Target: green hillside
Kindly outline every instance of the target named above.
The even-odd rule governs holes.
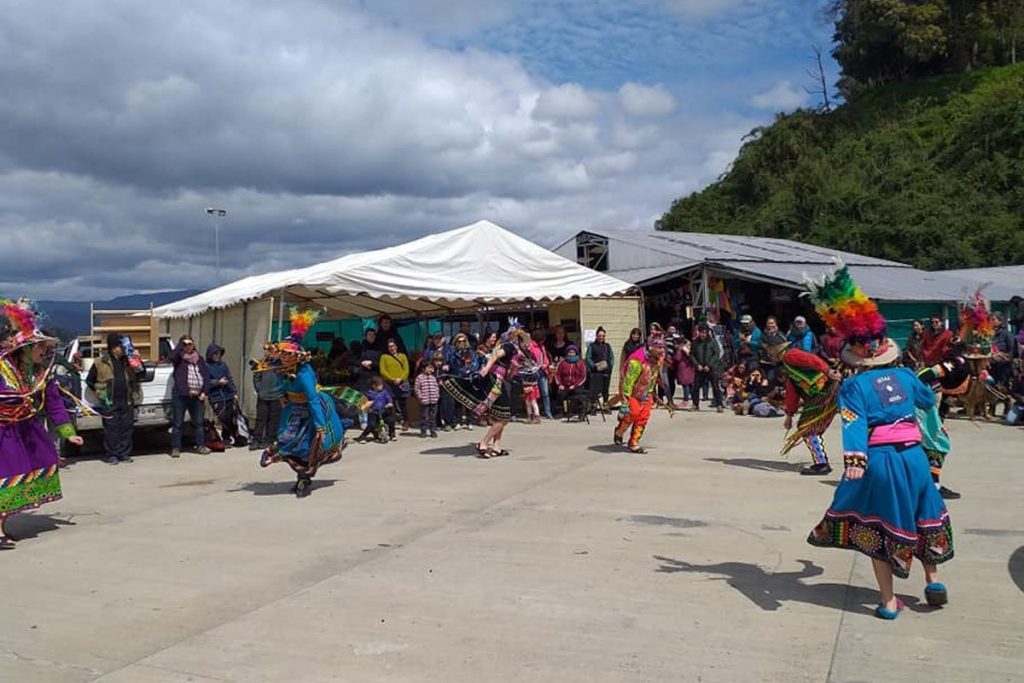
[[[909,263],[921,268],[934,269],[1024,263],[1024,64],[979,70],[881,86],[860,94],[851,102],[829,113],[804,110],[778,117],[773,125],[753,131],[729,171],[705,190],[677,200],[657,224],[656,229],[782,237]]]

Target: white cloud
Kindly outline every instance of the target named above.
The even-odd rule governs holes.
[[[214,283],[214,244],[205,206],[223,206],[230,211],[221,230],[224,278],[313,263],[352,250],[373,249],[487,217],[545,245],[582,227],[645,227],[676,198],[715,178],[735,151],[740,135],[759,121],[677,114],[674,97],[663,88],[633,84],[611,92],[543,81],[510,57],[477,49],[447,50],[432,45],[408,27],[383,20],[358,6],[304,0],[286,9],[255,2],[217,3],[187,0],[171,5],[115,0],[86,0],[62,5],[14,0],[0,25],[0,43],[7,47],[0,74],[0,233],[5,237],[0,293],[66,299],[93,298],[139,290],[202,288]]]
[[[757,94],[751,98],[751,105],[759,109],[769,110],[777,112],[793,110],[806,104],[809,99],[809,95],[804,89],[793,86],[789,80],[779,82],[769,90]]]
[[[660,117],[668,115],[676,109],[676,99],[662,86],[649,86],[630,82],[621,86],[618,92],[624,110],[630,115],[644,117]]]
[[[578,119],[588,119],[593,117],[599,112],[599,105],[597,99],[580,85],[575,83],[569,83],[545,89],[538,98],[533,113],[534,118],[541,120],[556,121]]]

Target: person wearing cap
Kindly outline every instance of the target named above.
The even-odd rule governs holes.
[[[922,562],[926,579],[925,598],[930,607],[939,607],[949,602],[946,586],[939,582],[937,566],[954,556],[952,527],[946,506],[930,477],[928,461],[922,447],[923,433],[930,425],[918,422],[915,411],[933,408],[936,395],[907,367],[897,367],[902,356],[899,347],[886,333],[886,324],[877,307],[853,281],[845,266],[810,285],[812,301],[821,317],[838,328],[847,340],[840,357],[858,373],[842,382],[838,397],[845,470],[828,510],[806,539],[811,545],[855,550],[870,557],[881,597],[874,614],[885,620],[896,619],[905,607],[894,593],[893,576],[908,579],[914,556]]]
[[[751,315],[745,314],[739,318],[740,329],[734,338],[734,352],[737,362],[745,365],[749,371],[757,366],[760,352],[762,332],[756,325]]]
[[[135,406],[141,402],[141,391],[136,372],[129,364],[121,336],[115,333],[108,333],[106,351],[99,357],[90,369],[85,384],[93,391],[104,406],[102,414],[106,462],[111,465],[132,462],[134,420]]]
[[[804,316],[797,316],[794,320],[789,333],[787,336],[787,340],[794,349],[798,349],[808,353],[816,353],[818,346],[817,338],[811,329],[810,329]]]
[[[803,441],[812,457],[812,464],[800,470],[801,475],[822,476],[831,473],[832,469],[829,463],[823,436],[834,418],[837,408],[837,395],[842,377],[838,371],[832,368],[818,355],[794,347],[787,341],[777,345],[765,347],[767,352],[777,364],[785,383],[785,418],[783,426],[789,432],[793,427],[793,417],[799,411],[800,415],[795,432],[787,437],[781,454],[786,454],[798,443]]]
[[[612,408],[617,402],[619,411],[619,420],[613,435],[613,440],[616,445],[622,446],[627,432],[631,432],[626,446],[630,453],[645,454],[646,450],[639,445],[650,419],[653,402],[653,395],[657,390],[661,374],[661,365],[665,351],[665,344],[662,335],[655,335],[648,340],[647,345],[636,350],[625,362],[621,376],[618,394],[612,401]]]

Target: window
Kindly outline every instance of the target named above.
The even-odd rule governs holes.
[[[608,242],[607,238],[587,233],[581,233],[577,238],[577,263],[597,271],[608,271]]]

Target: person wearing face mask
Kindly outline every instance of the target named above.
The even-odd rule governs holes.
[[[579,354],[578,346],[569,343],[565,351],[565,358],[557,365],[556,372],[557,400],[559,404],[564,404],[573,394],[577,390],[585,385],[587,381],[587,369]]]

